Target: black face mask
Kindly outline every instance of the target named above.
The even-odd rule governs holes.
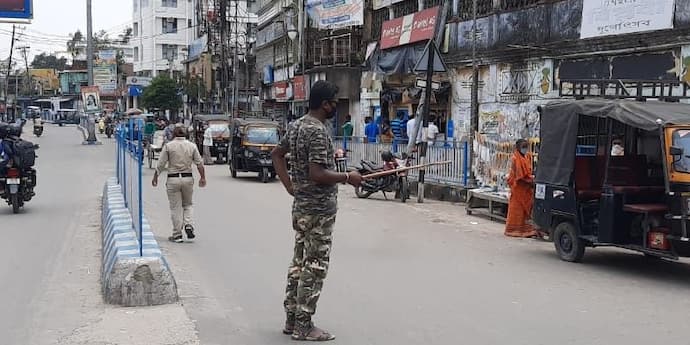
[[[333,106],[333,103],[329,102],[328,104],[331,109],[330,112],[326,112],[326,117],[327,119],[331,119],[335,117],[337,113],[337,108]]]

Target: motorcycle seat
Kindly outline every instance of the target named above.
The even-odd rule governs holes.
[[[363,160],[361,163],[363,168],[369,169],[373,171],[383,170],[384,167],[383,166],[373,162]]]

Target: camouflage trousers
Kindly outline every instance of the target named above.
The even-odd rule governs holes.
[[[297,327],[309,327],[311,320],[311,316],[315,314],[317,304],[329,266],[329,260],[332,243],[332,233],[336,215],[313,215],[303,214],[293,211],[293,226],[295,233],[294,255],[288,271],[286,294],[284,305],[289,320],[294,318]]]

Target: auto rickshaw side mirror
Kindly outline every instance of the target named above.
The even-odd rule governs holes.
[[[675,146],[671,146],[673,147],[670,147],[669,154],[672,156],[682,156],[684,152],[684,149],[680,147]]]

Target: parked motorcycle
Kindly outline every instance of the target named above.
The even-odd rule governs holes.
[[[400,199],[402,202],[406,202],[410,196],[410,187],[407,170],[383,176],[369,180],[364,180],[361,186],[355,188],[356,195],[360,198],[367,198],[377,192],[383,192],[384,198],[388,199],[386,192],[395,192],[395,197]],[[360,174],[365,175],[390,170],[394,170],[403,167],[411,166],[414,157],[405,153],[398,155],[385,151],[380,155],[384,163],[381,167],[374,162],[362,160],[361,165],[358,169]]]

